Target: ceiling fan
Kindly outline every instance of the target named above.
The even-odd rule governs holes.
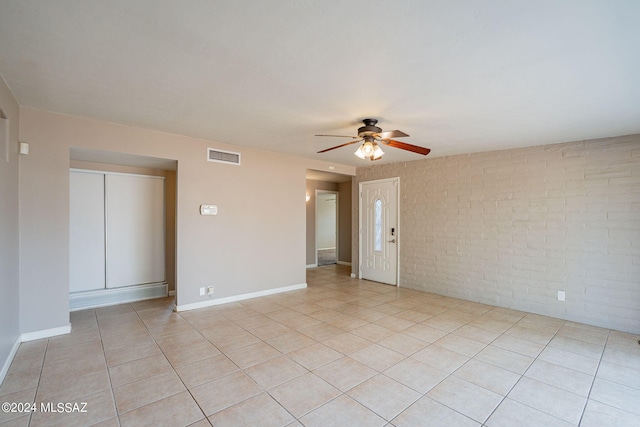
[[[407,137],[410,135],[398,130],[383,132],[381,128],[376,126],[378,119],[367,118],[361,121],[365,124],[358,129],[358,136],[328,135],[316,135],[314,136],[350,138],[354,140],[343,144],[319,151],[317,153],[322,153],[353,144],[364,141],[354,154],[363,159],[368,158],[373,161],[381,158],[384,153],[378,143],[392,147],[410,151],[418,154],[425,155],[429,154],[430,149],[414,145],[391,139],[392,138]]]

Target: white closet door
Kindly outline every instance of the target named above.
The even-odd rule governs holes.
[[[149,283],[164,282],[165,278],[164,258],[165,254],[165,213],[164,179],[159,177],[108,174],[106,178],[106,190],[107,216],[106,220],[107,238],[107,288],[114,288]]]
[[[105,289],[105,273],[104,178],[103,174],[70,171],[70,292],[75,292],[100,289]]]

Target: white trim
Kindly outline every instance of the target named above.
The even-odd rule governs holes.
[[[351,262],[337,261],[336,263],[339,265],[350,266],[353,264]]]
[[[168,292],[168,296],[174,296],[176,295],[176,291],[174,290],[172,290]]]
[[[25,342],[61,335],[67,334],[71,332],[71,324],[66,326],[31,332],[20,334],[20,341]]]
[[[185,311],[234,302],[258,297],[271,295],[286,292],[307,288],[307,283],[301,284],[282,287],[261,291],[238,295],[229,297],[221,298],[183,305],[176,305],[175,311]]]
[[[338,248],[335,247],[329,247],[325,248],[317,248],[317,250],[330,250],[334,249],[334,250]]]
[[[362,245],[362,186],[362,182],[359,182],[358,185],[358,221],[357,225],[358,229],[358,261],[357,278],[352,272],[352,277],[355,278],[362,279],[362,252],[363,254]]]
[[[316,264],[309,264],[307,265],[306,266],[307,269],[311,268],[315,268],[319,266]]]
[[[109,281],[109,274],[108,270],[109,262],[109,256],[108,225],[109,221],[108,216],[108,200],[109,180],[106,173],[102,174],[103,180],[103,225],[104,247],[104,291]],[[74,306],[70,295],[69,301],[70,307]]]
[[[4,381],[5,377],[16,354],[20,344],[21,343],[20,336],[18,336],[11,349],[8,356],[3,365],[2,370],[0,370],[0,385]]]
[[[397,228],[396,233],[396,249],[396,284],[397,288],[400,288],[400,278],[401,256],[401,231],[402,233],[401,224],[401,211],[400,213],[401,205],[401,193],[400,176],[396,177],[395,176],[397,189],[396,210],[396,224]]]
[[[350,277],[355,279],[356,277],[357,279],[357,275],[355,273],[351,273],[350,276]]]
[[[168,294],[166,282],[160,282],[117,288],[110,288],[95,290],[70,293],[69,297],[70,311],[76,311],[85,309],[102,307],[151,299],[166,297]]]

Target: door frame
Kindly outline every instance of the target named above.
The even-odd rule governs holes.
[[[359,182],[358,207],[358,260],[358,279],[362,279],[362,271],[363,249],[362,243],[363,227],[363,213],[362,204],[363,184],[371,184],[387,182],[394,182],[397,190],[396,193],[396,217],[397,221],[396,242],[396,287],[400,287],[400,261],[401,239],[400,208],[400,177],[391,177],[393,178],[388,178],[373,180]]]
[[[315,192],[315,243],[314,247],[315,257],[315,265],[318,266],[318,196],[321,194],[334,194],[336,197],[335,216],[336,224],[335,228],[336,254],[336,265],[339,259],[339,201],[340,203],[339,191],[331,190],[326,190],[316,189]]]

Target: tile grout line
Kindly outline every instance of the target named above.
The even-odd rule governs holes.
[[[107,372],[107,374],[109,381],[111,396],[116,412],[116,416],[119,425],[121,425],[120,414],[115,397],[114,389],[108,364],[106,358],[106,352],[104,347],[104,343],[102,339],[102,331],[100,327],[100,323],[95,309],[93,309],[94,315],[96,319],[96,325],[98,330],[98,334],[100,339],[100,344],[102,348],[104,360],[105,360],[105,365]]]
[[[47,352],[49,348],[50,337],[46,339],[46,344],[44,353],[42,359],[42,363],[40,367],[40,372],[38,377],[38,381],[36,386],[35,393],[33,399],[34,404],[37,404],[38,391],[39,391],[41,380],[42,382],[42,376],[44,369],[44,365],[46,357]],[[28,426],[31,424],[33,417],[34,411],[32,411],[29,415]]]
[[[583,408],[578,425],[582,424],[582,420],[586,411],[592,391],[602,360],[604,356],[604,353],[607,347],[611,332],[610,329],[607,334],[607,338],[603,347],[601,355],[598,361],[598,363],[588,392],[584,407]]]

